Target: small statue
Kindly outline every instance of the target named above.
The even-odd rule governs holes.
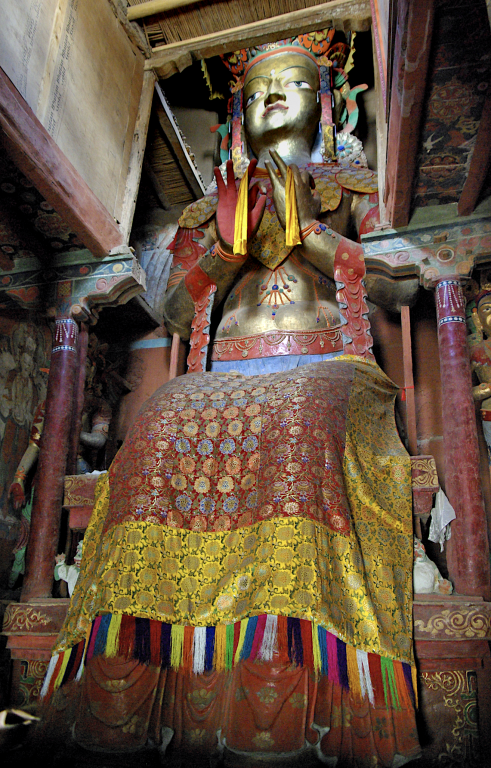
[[[35,478],[32,479],[30,492],[26,496],[26,487],[33,468],[37,461],[44,422],[45,401],[43,400],[37,407],[32,424],[28,446],[16,470],[9,492],[15,510],[21,509],[21,530],[13,551],[14,555],[14,561],[8,583],[10,589],[14,588],[17,578],[25,571],[25,553],[29,536],[31,515]]]
[[[60,554],[56,555],[56,565],[54,571],[54,576],[56,581],[62,580],[67,582],[69,595],[71,597],[78,579],[80,571],[80,566],[82,555],[83,539],[78,544],[74,560],[74,564],[67,566],[65,563],[65,554]]]
[[[488,448],[488,452],[491,452],[491,289],[488,285],[475,298],[476,307],[472,312],[472,318],[476,331],[469,336],[471,367],[478,377],[480,384],[473,387],[473,396],[475,401],[481,404],[481,415],[484,435]]]
[[[453,587],[450,581],[442,577],[435,563],[431,561],[427,554],[424,546],[420,539],[414,536],[414,556],[413,585],[415,594],[430,594],[434,593],[450,595],[453,591]]]

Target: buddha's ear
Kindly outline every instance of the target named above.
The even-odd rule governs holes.
[[[478,309],[479,308],[475,307],[472,310],[472,321],[475,327],[477,332],[482,334],[483,330],[482,324],[478,314]]]

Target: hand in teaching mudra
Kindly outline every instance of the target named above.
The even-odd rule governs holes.
[[[321,210],[321,198],[315,187],[313,178],[306,170],[301,171],[293,163],[290,167],[293,174],[299,226],[301,230],[318,218]],[[272,185],[273,200],[276,213],[282,228],[286,230],[286,188],[288,167],[281,157],[275,150],[271,150],[270,154],[279,171],[279,176],[271,162],[267,162],[266,166]]]
[[[232,252],[234,244],[235,223],[238,195],[239,195],[234,176],[233,163],[230,159],[226,164],[227,176],[226,185],[218,167],[214,169],[218,190],[218,205],[216,217],[217,232],[222,246]],[[261,194],[257,184],[248,190],[247,211],[247,237],[249,241],[258,230],[264,211],[266,200],[265,195]],[[249,181],[253,176],[258,160],[252,160],[248,167],[247,173]]]

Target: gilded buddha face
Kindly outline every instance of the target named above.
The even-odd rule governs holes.
[[[246,76],[243,96],[246,136],[255,155],[259,158],[264,151],[281,145],[280,154],[294,155],[299,142],[310,150],[313,144],[320,117],[321,109],[317,99],[317,92],[319,88],[319,71],[316,63],[303,54],[289,51],[277,53],[260,60],[251,67]]]
[[[491,335],[491,295],[487,294],[480,301],[478,307],[478,316],[483,330],[489,338]]]

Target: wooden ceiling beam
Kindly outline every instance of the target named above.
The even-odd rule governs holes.
[[[202,59],[217,55],[231,52],[238,49],[274,41],[281,38],[327,27],[332,27],[348,31],[368,31],[371,25],[371,10],[369,0],[359,0],[355,3],[344,0],[329,2],[213,33],[155,48],[154,55],[145,62],[145,69],[154,69],[159,78],[166,78],[190,65],[194,59]]]
[[[202,0],[148,0],[148,1],[127,7],[127,17],[128,21],[132,21],[161,13],[165,13],[176,8],[188,6]]]
[[[179,168],[196,199],[198,199],[205,194],[205,188],[199,173],[190,156],[185,145],[174,117],[158,84],[157,83],[156,90],[161,103],[157,106],[156,113],[159,127],[178,162]]]
[[[124,239],[117,223],[53,140],[2,69],[0,67],[0,143],[21,172],[31,181],[40,193],[77,235],[87,248],[98,258],[103,258],[114,248],[124,244]]]
[[[471,214],[475,207],[483,186],[491,160],[491,82],[490,82],[481,117],[468,175],[459,200],[457,210],[459,216],[466,216]]]
[[[397,7],[396,31],[394,48],[395,56],[392,69],[391,95],[385,185],[385,217],[393,228],[406,226],[409,221],[423,107],[434,17],[434,0],[402,0]]]

